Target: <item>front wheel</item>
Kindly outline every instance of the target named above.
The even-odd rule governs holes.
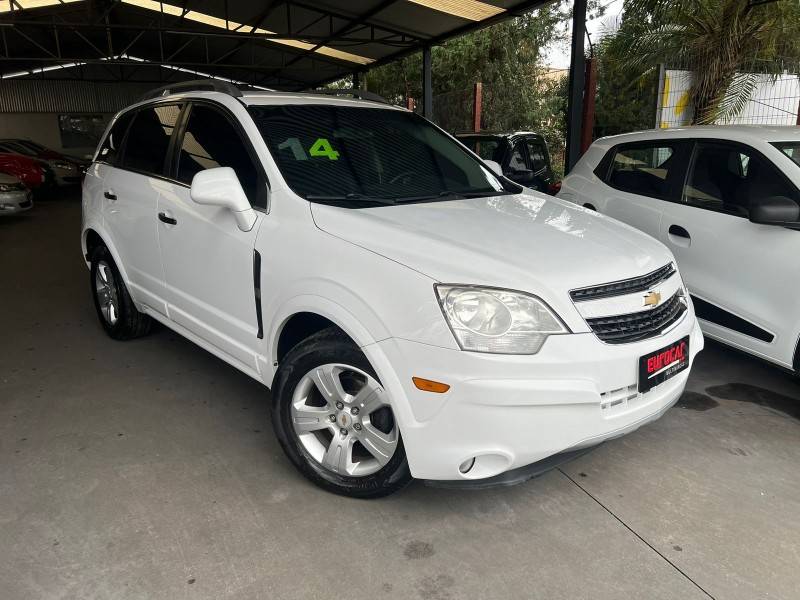
[[[401,437],[388,398],[369,362],[357,346],[337,328],[331,328],[311,336],[288,353],[278,371],[273,389],[273,428],[286,454],[296,467],[312,482],[329,491],[352,497],[371,498],[388,495],[406,486],[411,480]]]
[[[142,336],[149,332],[152,324],[150,317],[139,312],[136,308],[119,271],[108,249],[104,246],[100,246],[93,251],[91,256],[90,283],[96,310],[101,324],[108,335],[115,340],[127,340]]]

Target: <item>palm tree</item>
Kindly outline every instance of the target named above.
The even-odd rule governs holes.
[[[708,123],[733,117],[740,113],[750,98],[757,82],[757,74],[768,74],[774,77],[786,70],[797,72],[800,50],[797,38],[800,33],[800,5],[797,0],[625,0],[623,21],[614,41],[620,52],[616,54],[640,76],[653,70],[661,63],[689,70],[694,74],[688,96],[694,107],[693,123]]]

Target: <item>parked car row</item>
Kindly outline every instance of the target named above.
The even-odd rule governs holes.
[[[32,193],[49,189],[55,186],[75,185],[81,182],[89,162],[62,154],[30,140],[22,139],[0,139],[0,216],[19,213],[33,207]]]

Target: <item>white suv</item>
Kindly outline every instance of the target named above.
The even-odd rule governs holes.
[[[565,180],[559,197],[588,207],[632,225],[667,244],[675,254],[704,332],[710,337],[757,356],[800,374],[800,264],[797,259],[800,245],[800,127],[712,126],[638,132],[596,140]]]
[[[503,178],[448,134],[411,112],[374,101],[276,92],[242,93],[228,86],[207,84],[211,91],[169,89],[121,112],[110,125],[84,181],[82,242],[100,322],[111,337],[125,340],[145,333],[154,318],[272,389],[272,426],[290,460],[314,483],[338,493],[367,498],[391,493],[415,478],[458,484],[485,485],[519,481],[536,474],[545,458],[588,447],[631,430],[660,416],[679,398],[703,339],[670,252],[650,237],[590,211],[523,188]]]

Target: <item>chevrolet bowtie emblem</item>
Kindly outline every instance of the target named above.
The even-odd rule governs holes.
[[[644,306],[650,306],[654,307],[658,305],[661,301],[661,294],[655,291],[651,291],[646,295],[644,297]]]

